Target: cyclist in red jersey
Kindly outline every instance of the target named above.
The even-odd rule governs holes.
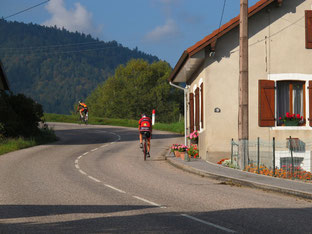
[[[88,108],[86,104],[80,101],[78,103],[77,112],[79,111],[81,118],[83,118],[83,114],[81,113],[84,113],[86,115],[88,111]]]
[[[152,132],[152,120],[144,114],[142,114],[142,118],[139,121],[139,128],[138,126],[139,132],[140,144],[140,148],[143,148],[143,145],[142,132],[147,132],[147,140],[148,144],[147,149],[147,157],[150,157],[150,147],[151,143],[150,143]]]

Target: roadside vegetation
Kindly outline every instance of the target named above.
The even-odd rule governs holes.
[[[170,66],[167,62],[161,61],[155,62],[151,64],[141,59],[132,59],[125,65],[120,65],[115,71],[114,75],[108,78],[103,84],[98,86],[87,98],[84,102],[88,105],[91,116],[105,118],[131,119],[134,120],[139,119],[142,113],[149,115],[154,108],[156,110],[157,120],[162,123],[174,123],[179,121],[181,113],[183,113],[183,92],[169,85],[168,78],[172,70]]]
[[[89,116],[88,124],[101,125],[108,125],[117,126],[130,127],[137,128],[138,126],[138,120],[124,119],[103,118],[99,117],[92,117],[92,112]],[[45,121],[50,122],[54,122],[75,123],[79,123],[78,118],[79,120],[79,116],[78,114],[68,115],[45,113],[44,116]],[[184,134],[184,124],[183,119],[182,121],[173,123],[157,123],[156,122],[152,129],[166,131],[182,134]]]
[[[54,131],[45,124],[41,124],[42,127],[38,126],[42,123],[43,113],[42,106],[31,99],[22,94],[15,95],[11,93],[6,93],[1,90],[0,95],[0,155],[6,153],[16,150],[50,142],[57,140]]]
[[[17,150],[18,150],[34,146],[48,143],[56,141],[57,139],[53,130],[51,129],[40,129],[40,134],[34,137],[30,137],[26,138],[22,137],[12,138],[4,138],[4,137],[0,139],[0,155]]]

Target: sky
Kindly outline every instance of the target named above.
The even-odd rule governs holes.
[[[240,0],[51,0],[46,3],[14,16],[7,18],[8,21],[15,21],[27,23],[33,23],[41,25],[63,27],[70,31],[76,31],[85,33],[106,42],[114,40],[126,47],[133,49],[137,47],[140,51],[156,56],[160,59],[166,61],[173,67],[174,67],[182,54],[186,49],[205,37],[225,23],[239,14],[240,4]],[[1,0],[0,17],[5,18],[11,15],[41,3],[45,0]],[[249,6],[253,5],[259,0],[249,0]]]

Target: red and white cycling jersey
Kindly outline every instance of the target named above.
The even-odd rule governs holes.
[[[142,117],[139,121],[139,127],[140,131],[147,131],[151,132],[152,128],[152,120],[148,117]]]

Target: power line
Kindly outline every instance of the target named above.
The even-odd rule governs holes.
[[[34,8],[46,3],[50,1],[51,0],[47,0],[45,1],[33,6],[18,12],[3,18],[4,19],[6,19],[19,14]]]
[[[25,56],[42,55],[55,55],[59,54],[76,53],[83,52],[94,51],[98,51],[107,49],[118,48],[118,46],[114,46],[112,47],[97,48],[87,49],[78,50],[64,51],[52,51],[54,52],[48,51],[31,51],[25,54],[21,53],[14,54],[7,54],[4,56]]]
[[[43,46],[39,46],[21,47],[0,47],[0,50],[17,50],[34,49],[39,49],[61,47],[71,46],[82,45],[100,44],[104,43],[106,42],[100,41],[97,41],[93,42],[87,42],[75,43],[61,44],[47,45]]]
[[[221,16],[219,25],[219,29],[220,29],[223,18],[225,8],[226,4],[226,0],[224,0],[224,2]]]

